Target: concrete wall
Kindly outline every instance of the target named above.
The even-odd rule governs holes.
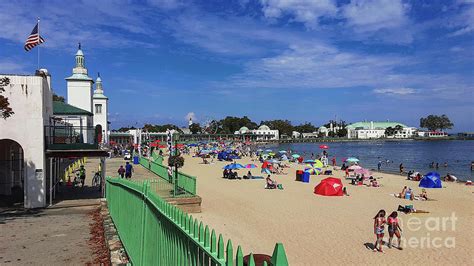
[[[67,80],[67,103],[74,106],[79,108],[93,113],[92,106],[92,81],[82,80]]]
[[[0,78],[7,76],[10,80],[10,85],[4,87],[5,91],[3,95],[8,97],[11,107],[15,113],[10,117],[6,119],[0,119],[0,139],[8,139],[13,140],[22,146],[24,154],[24,176],[25,208],[31,208],[42,207],[46,206],[46,165],[44,135],[44,126],[48,124],[50,115],[52,117],[52,93],[50,85],[50,78],[38,76],[26,76],[4,75],[0,74]]]

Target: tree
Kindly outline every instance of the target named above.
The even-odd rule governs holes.
[[[453,128],[454,124],[450,121],[450,119],[444,114],[440,116],[434,115],[430,115],[425,118],[420,118],[420,127],[422,128],[426,128],[431,131],[441,130],[442,131],[445,129],[449,129]]]
[[[395,129],[391,127],[387,127],[385,130],[385,135],[388,136],[393,136],[395,133]]]
[[[65,103],[63,102],[65,102],[65,98],[62,96],[56,95],[58,94],[53,94],[52,99],[53,97],[53,101],[57,101]]]
[[[348,132],[346,128],[345,127],[341,129],[339,129],[337,130],[336,135],[341,138],[346,137]]]
[[[202,131],[202,129],[199,123],[194,123],[190,126],[189,127],[189,128],[193,135],[194,134],[201,133]]]
[[[304,124],[299,124],[301,125],[295,126],[294,125],[293,130],[298,132],[301,133],[311,133],[316,131],[317,129],[316,127],[309,122],[305,122]]]
[[[249,119],[247,116],[241,117],[243,118],[235,117],[227,116],[227,117],[219,121],[219,124],[218,133],[223,134],[232,134],[236,131],[237,131],[242,127],[246,127],[250,129],[250,130],[255,129],[257,128],[257,124]]]
[[[267,121],[262,121],[261,124],[262,126],[263,124],[268,126],[272,129],[275,130],[279,130],[279,132],[280,136],[284,134],[290,136],[292,135],[292,132],[294,128],[289,120],[271,120]]]
[[[3,87],[9,85],[10,83],[10,81],[8,77],[5,77],[0,79],[0,116],[4,118],[5,119],[9,117],[14,114],[7,97],[2,96],[1,93],[5,91]]]

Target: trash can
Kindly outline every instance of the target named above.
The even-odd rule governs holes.
[[[310,175],[311,174],[307,172],[303,172],[302,176],[302,180],[300,181],[307,183],[309,183]]]
[[[298,181],[302,181],[302,179],[303,171],[301,170],[297,170],[296,173],[296,179],[294,180]]]
[[[134,156],[133,159],[133,164],[136,164],[134,165],[139,164],[139,157],[138,156]]]

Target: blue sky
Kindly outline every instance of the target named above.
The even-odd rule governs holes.
[[[198,122],[222,118],[227,115],[248,116],[255,121],[271,119],[289,119],[295,124],[308,121],[318,125],[335,118],[351,122],[366,120],[394,120],[418,127],[420,117],[430,114],[447,114],[455,124],[454,131],[474,131],[474,0],[438,1],[410,1],[388,0],[371,1],[293,0],[210,0],[206,1],[162,0],[121,1],[112,0],[52,1],[1,1],[0,28],[0,73],[33,73],[36,67],[36,51],[25,53],[23,43],[33,27],[37,16],[41,17],[41,34],[47,40],[41,47],[41,66],[49,69],[56,94],[66,95],[66,78],[71,73],[78,41],[82,43],[90,76],[94,78],[100,70],[106,96],[110,98],[110,119],[113,128],[128,125],[140,125],[146,122],[186,124],[186,117],[192,116]]]

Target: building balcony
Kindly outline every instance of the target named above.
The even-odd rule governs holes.
[[[99,143],[101,142],[102,136],[101,132],[97,132],[95,127],[76,126],[62,125],[56,125],[52,126],[45,126],[45,146],[46,150],[95,150],[99,149]]]

